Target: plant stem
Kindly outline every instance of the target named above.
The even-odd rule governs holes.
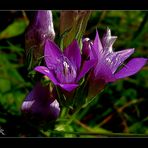
[[[63,107],[61,113],[60,118],[64,118],[68,115],[69,109],[68,107]]]
[[[71,116],[70,117],[69,121],[65,124],[68,125],[70,124],[76,119],[77,115],[81,109],[80,107],[79,109],[77,109],[75,113]]]
[[[103,136],[108,137],[147,137],[148,135],[148,134],[141,134],[127,133],[105,133],[101,132],[103,133],[99,132],[69,132],[65,131],[67,132],[63,131],[58,131],[54,130],[49,132],[54,133],[58,133],[69,134],[84,135],[97,136],[101,136],[105,137]]]

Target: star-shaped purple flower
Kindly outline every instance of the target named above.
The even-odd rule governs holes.
[[[115,36],[111,36],[111,32],[109,28],[107,28],[107,30],[102,39],[103,40],[100,40],[98,32],[96,30],[96,36],[94,42],[89,42],[91,41],[84,40],[83,44],[83,50],[82,50],[86,58],[86,54],[91,59],[96,59],[97,61],[96,65],[94,67],[90,77],[90,88],[92,92],[96,94],[103,88],[105,84],[109,82],[113,82],[118,79],[124,78],[128,76],[130,76],[136,73],[146,64],[147,60],[147,58],[134,58],[130,60],[127,64],[124,64],[124,61],[134,53],[134,49],[127,49],[120,51],[114,52],[112,46],[115,41],[117,37]],[[121,65],[122,66],[124,67],[121,68]]]
[[[82,63],[80,49],[76,40],[75,40],[62,52],[58,46],[53,42],[49,40],[46,40],[44,52],[45,64],[46,62],[47,67],[45,66],[39,66],[35,67],[35,70],[45,75],[56,85],[69,92],[75,89],[78,85],[79,80],[92,68],[94,64],[94,59],[90,60],[87,60]]]

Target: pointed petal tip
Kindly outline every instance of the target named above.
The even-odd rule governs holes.
[[[122,53],[123,58],[126,54],[126,57],[130,57],[135,51],[135,48],[128,48],[130,49],[126,49],[119,51],[116,52],[117,54]]]
[[[69,46],[75,47],[79,48],[79,45],[77,40],[75,39],[74,39]]]
[[[34,69],[34,70],[43,74],[46,72],[48,73],[48,71],[49,71],[47,67],[43,66],[36,66]]]
[[[107,25],[106,30],[103,36],[105,38],[106,37],[111,38],[115,40],[119,37],[115,36],[111,36],[111,30]]]
[[[135,50],[135,48],[131,48],[126,50],[130,50],[134,52]]]
[[[95,38],[93,44],[94,51],[98,56],[99,54],[99,52],[100,54],[103,48],[99,35],[98,31],[96,29],[96,33]]]
[[[111,37],[111,29],[107,26],[106,30],[104,34],[104,37]]]
[[[107,32],[111,34],[111,30],[107,25],[106,32]]]
[[[71,44],[66,48],[65,47],[64,54],[70,61],[78,70],[80,69],[81,61],[81,54],[80,50],[79,45],[76,39],[74,40],[73,40]]]
[[[52,41],[48,40],[47,39],[44,47],[44,59],[46,64],[49,69],[54,66],[58,64],[58,60],[61,58],[62,52],[60,48]]]
[[[132,49],[126,49],[129,50],[129,54],[131,55],[132,54],[135,52],[135,48],[130,48]]]
[[[96,36],[99,36],[98,30],[96,28]]]

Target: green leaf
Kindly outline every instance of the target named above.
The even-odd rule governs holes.
[[[0,39],[5,39],[17,36],[23,33],[24,33],[25,30],[29,22],[25,19],[16,19],[13,23],[8,26],[1,32],[0,33]]]
[[[6,123],[6,119],[2,118],[0,118],[0,123]]]
[[[97,132],[101,134],[111,134],[112,132],[103,128],[96,126],[92,128],[91,129],[95,132]]]
[[[56,131],[60,131],[61,133],[61,135],[62,133],[64,137],[70,137],[68,138],[73,137],[75,136],[72,134],[68,134],[64,133],[65,131],[68,132],[73,132],[73,130],[72,126],[64,124],[59,124],[57,125],[56,125],[55,129]]]
[[[11,84],[9,80],[0,78],[0,92],[4,93],[5,92],[9,91],[11,88]]]
[[[24,83],[24,79],[23,78],[19,73],[15,67],[14,69],[14,64],[12,64],[12,63],[8,61],[8,59],[7,55],[3,54],[0,54],[0,60],[1,58],[0,63],[0,69],[1,71],[0,76],[4,77],[10,80],[13,85],[14,82],[15,86],[17,84]]]
[[[79,43],[80,46],[81,44],[81,39],[85,31],[87,24],[90,14],[90,11],[63,11],[61,12],[60,25],[60,34],[62,34],[66,31],[70,29],[70,30],[65,36],[63,40],[63,48],[65,48],[75,39],[77,39]]]

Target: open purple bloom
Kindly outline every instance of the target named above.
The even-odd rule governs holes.
[[[111,32],[109,28],[107,28],[107,30],[102,39],[101,41],[98,34],[98,32],[96,32],[96,36],[94,42],[90,44],[86,43],[86,41],[84,41],[85,46],[84,47],[83,49],[84,53],[89,53],[89,57],[91,59],[95,59],[97,60],[97,64],[95,65],[91,74],[90,81],[91,85],[90,86],[93,92],[97,93],[96,94],[103,88],[105,84],[109,82],[113,82],[118,79],[124,78],[128,76],[130,76],[136,73],[146,64],[147,60],[147,58],[135,58],[131,59],[128,63],[124,65],[124,61],[134,53],[134,49],[127,49],[120,51],[114,52],[112,46],[115,41],[117,37],[115,36],[111,36]],[[122,68],[120,67],[123,66]],[[120,70],[118,69],[121,68]],[[88,46],[89,44],[89,48]],[[91,49],[90,47],[91,45]]]
[[[43,66],[39,66],[35,67],[35,70],[49,77],[49,78],[55,85],[59,86],[63,89],[70,92],[71,91],[78,87],[78,83],[81,78],[92,68],[94,64],[94,60],[88,60],[83,62],[83,64],[82,65],[81,59],[81,55],[79,47],[77,41],[75,40],[62,52],[58,46],[53,42],[49,40],[46,40],[45,46],[44,53],[45,60],[47,67]]]
[[[59,104],[57,100],[55,99],[53,94],[50,92],[49,91],[48,87],[44,87],[39,81],[32,90],[27,96],[22,104],[21,110],[23,111],[21,112],[27,113],[32,116],[39,119],[48,120],[54,120],[59,116],[60,112]]]

